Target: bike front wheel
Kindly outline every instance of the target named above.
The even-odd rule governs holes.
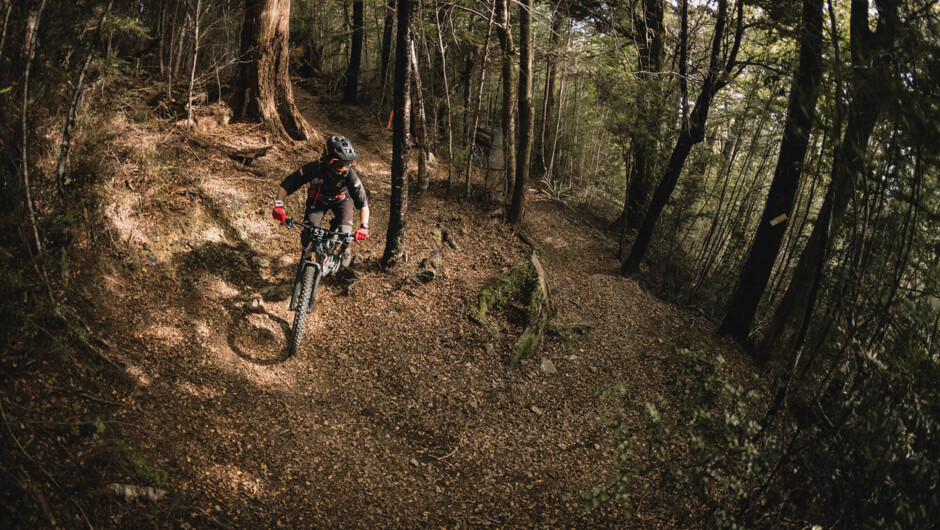
[[[296,308],[290,344],[290,355],[293,356],[299,349],[302,338],[304,326],[308,313],[312,313],[314,303],[320,279],[320,273],[318,268],[314,266],[309,266],[304,269],[300,296]]]

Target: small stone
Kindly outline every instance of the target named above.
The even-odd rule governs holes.
[[[570,361],[575,361],[579,359],[580,358],[576,355],[572,354],[573,355],[570,355],[566,358]]]
[[[494,353],[495,349],[493,344],[488,342],[485,346],[486,353],[490,355]]]
[[[547,358],[543,358],[540,367],[543,373],[547,375],[553,375],[557,374],[557,370],[555,366],[551,360]]]
[[[544,413],[543,409],[542,409],[537,406],[533,405],[531,408],[531,410],[535,413],[540,416],[544,414]]]
[[[289,255],[282,255],[278,260],[278,264],[281,266],[291,266],[295,264],[295,260],[293,256]]]
[[[438,493],[439,494],[444,492],[443,488],[440,488],[442,487],[436,485],[435,488],[436,493]]]
[[[154,253],[150,252],[152,253],[147,254],[147,259],[152,263],[157,263],[158,261],[158,256]]]
[[[263,300],[260,298],[252,298],[248,305],[248,309],[253,312],[264,312],[265,308]]]
[[[412,458],[410,461],[411,465],[418,467],[419,465],[418,461],[416,459]]]

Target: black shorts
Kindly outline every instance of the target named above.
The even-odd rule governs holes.
[[[353,220],[355,208],[352,200],[347,198],[330,205],[321,205],[307,210],[307,217],[310,223],[316,226],[321,227],[322,220],[327,212],[332,212],[333,216],[330,221],[329,229],[333,231],[338,231],[345,234],[351,234],[353,231]],[[302,246],[306,247],[307,241],[302,238]]]

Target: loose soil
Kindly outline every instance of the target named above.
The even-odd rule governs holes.
[[[17,512],[16,499],[5,498],[13,520],[46,525],[51,516],[64,526],[165,527],[450,527],[487,526],[546,527],[649,526],[653,521],[623,521],[615,505],[585,513],[580,504],[581,492],[602,482],[615,465],[611,433],[594,418],[656,399],[680,361],[676,348],[707,345],[742,363],[739,352],[714,337],[713,326],[693,312],[662,302],[619,274],[615,241],[592,228],[565,205],[531,189],[523,232],[541,248],[555,322],[590,326],[588,334],[546,338],[537,355],[511,370],[507,357],[521,330],[519,312],[504,310],[494,317],[501,329],[498,337],[467,319],[480,289],[533,250],[486,205],[449,199],[443,192],[447,168],[434,165],[432,192],[410,195],[405,260],[388,271],[379,266],[388,220],[391,133],[370,113],[356,108],[323,105],[298,88],[299,103],[316,131],[348,135],[362,157],[357,169],[370,194],[372,238],[355,246],[354,271],[324,280],[299,353],[289,358],[285,350],[292,314],[287,308],[299,250],[299,233],[282,228],[269,215],[275,191],[284,175],[319,155],[314,147],[278,145],[248,165],[227,156],[230,151],[268,143],[256,125],[221,125],[222,109],[203,110],[198,128],[188,131],[170,119],[152,118],[136,123],[118,115],[109,147],[113,177],[107,177],[74,229],[67,299],[82,307],[73,325],[84,330],[85,356],[8,366],[3,390],[7,428],[39,471],[55,478],[61,493],[47,500],[37,485],[20,479],[24,502],[40,508]],[[431,249],[433,228],[447,229],[457,246],[444,248],[444,273],[425,285],[413,279],[414,270]],[[152,486],[168,492],[161,500],[122,500],[103,492],[109,484]],[[142,90],[133,115],[152,116],[155,91]],[[600,390],[623,383],[628,390],[626,403],[600,398]],[[55,416],[67,429],[29,427]],[[36,324],[35,338],[53,345],[52,332]],[[293,195],[286,210],[301,214],[302,193]],[[545,359],[558,371],[546,374]]]

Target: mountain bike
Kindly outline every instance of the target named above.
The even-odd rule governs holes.
[[[313,224],[288,218],[285,222],[289,229],[299,225],[302,229],[301,236],[304,247],[297,271],[289,309],[295,313],[290,340],[289,353],[292,357],[298,350],[301,342],[305,322],[308,314],[312,313],[319,284],[322,278],[335,273],[343,267],[348,266],[350,259],[349,246],[354,239],[354,235],[322,229]]]

